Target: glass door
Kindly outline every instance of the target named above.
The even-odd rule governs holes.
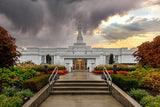
[[[73,70],[75,70],[80,71],[78,70],[84,71],[82,70],[87,70],[87,59],[75,58],[73,60]]]

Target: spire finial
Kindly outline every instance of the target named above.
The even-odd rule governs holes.
[[[79,23],[81,23],[81,15],[79,18]]]

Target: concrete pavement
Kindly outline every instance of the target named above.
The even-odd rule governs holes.
[[[120,103],[115,99],[114,99],[112,95],[51,95],[39,106],[42,107],[122,107],[124,106]],[[58,80],[102,80],[100,75],[96,75],[92,73],[88,72],[84,72],[80,71],[82,72],[72,72],[65,75],[60,76],[60,79]]]

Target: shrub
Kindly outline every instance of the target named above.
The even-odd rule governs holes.
[[[15,65],[18,60],[18,59],[21,55],[21,53],[17,50],[17,46],[15,44],[15,38],[12,37],[4,28],[0,27],[0,59],[1,57],[0,62],[0,67],[7,67]]]
[[[149,95],[149,93],[144,90],[139,89],[135,90],[136,89],[131,89],[131,92],[130,90],[129,95],[135,99],[136,100],[140,100],[144,97]]]
[[[160,73],[159,69],[155,69],[146,67],[145,68],[141,67],[139,67],[135,70],[137,71],[133,71],[127,74],[133,78],[136,78],[137,79],[142,83],[141,86],[142,87],[155,90],[158,91],[160,91],[160,75],[159,71]]]
[[[145,97],[143,97],[140,102],[140,104],[144,107],[148,104],[155,101],[157,99],[155,97],[147,96]]]
[[[36,76],[39,76],[40,74],[34,70],[30,68],[23,68],[11,67],[9,68],[0,68],[0,75],[1,73],[0,78],[0,87],[10,87],[14,86],[21,87],[24,80],[32,78]]]
[[[159,51],[160,47],[160,36],[158,36],[154,38],[153,41],[149,42],[149,41],[143,43],[139,46],[138,47],[137,52],[136,50],[133,54],[134,57],[136,57],[136,61],[138,61],[140,65],[141,64],[143,66],[147,65],[148,66],[156,68],[159,68],[160,66],[160,62],[159,64],[160,60],[160,49]]]
[[[120,87],[122,89],[126,91],[134,88],[136,89],[137,88],[140,86],[140,83],[136,80],[132,78],[127,76],[128,75],[122,74],[111,74],[112,79],[113,83],[114,83]]]
[[[3,94],[1,94],[0,97],[0,102],[3,102],[1,101],[7,98],[8,97]]]
[[[15,96],[18,96],[22,98],[26,97],[29,98],[35,95],[34,94],[34,93],[29,90],[31,89],[25,89],[27,90],[23,90],[21,91],[16,93]]]
[[[37,77],[24,81],[22,86],[24,90],[25,89],[29,89],[28,88],[34,92],[38,91],[38,90],[48,83],[48,81],[49,75],[44,75]]]
[[[124,66],[117,66],[117,69],[115,70],[120,71],[132,71],[136,70],[136,67],[132,67]],[[107,70],[113,70],[113,66],[110,66],[106,65],[108,66],[104,65],[100,65],[98,66],[97,66],[95,70],[97,70],[102,71],[104,66],[105,67],[106,67]]]
[[[33,70],[34,68],[34,70],[42,72],[45,71],[44,66],[45,65],[40,65],[38,66],[32,67]],[[56,65],[48,65],[48,71],[53,71],[55,69]],[[58,70],[65,70],[65,66],[58,66],[57,64]]]
[[[23,103],[23,100],[21,98],[17,97],[13,96],[15,97],[10,97],[5,99],[1,102],[0,103],[0,107],[21,107]]]
[[[115,62],[113,58],[113,54],[110,54],[109,60],[109,64],[113,64]]]
[[[7,96],[14,96],[17,91],[16,89],[12,88],[5,88],[2,90],[2,94],[3,94]]]
[[[152,102],[150,102],[150,103],[145,106],[147,107],[160,107],[160,102],[154,101]]]

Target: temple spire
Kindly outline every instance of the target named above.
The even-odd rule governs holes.
[[[83,43],[83,39],[81,31],[82,30],[81,19],[81,15],[79,18],[78,31],[77,43]]]
[[[79,25],[81,22],[81,15],[79,18]]]

